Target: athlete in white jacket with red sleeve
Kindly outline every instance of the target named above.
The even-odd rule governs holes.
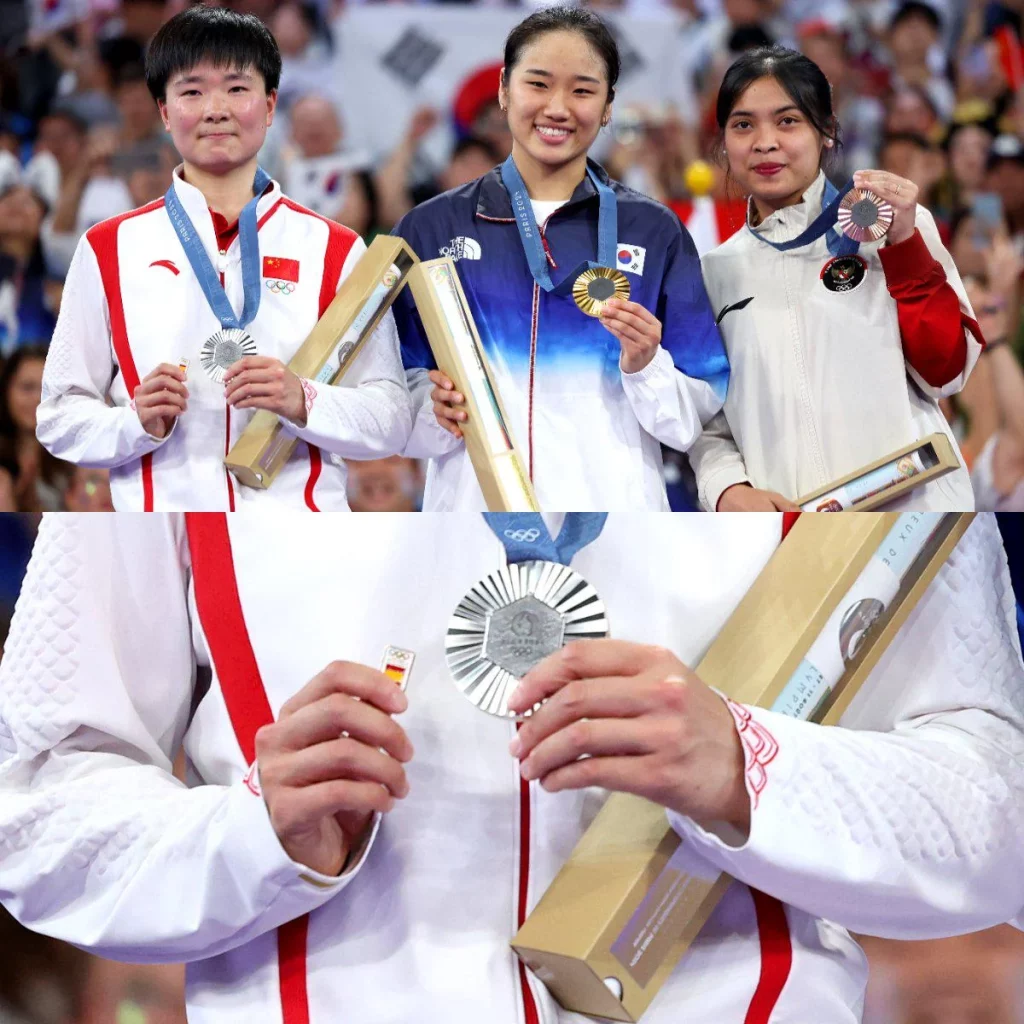
[[[552,656],[525,687],[578,676],[517,734],[527,747],[514,757],[515,723],[481,713],[452,685],[443,643],[451,612],[470,586],[506,561],[502,543],[480,515],[351,516],[342,530],[320,518],[298,531],[286,512],[257,516],[48,517],[44,520],[0,670],[0,899],[24,924],[112,957],[136,961],[188,961],[188,1004],[192,1024],[405,1024],[415,1020],[453,1024],[582,1024],[583,1018],[559,1009],[538,979],[519,967],[507,941],[548,885],[601,803],[607,783],[657,796],[698,860],[739,878],[645,1015],[645,1024],[858,1021],[866,975],[865,956],[845,929],[911,939],[982,928],[1013,916],[1024,903],[1024,676],[1005,561],[993,516],[976,518],[835,729],[803,723],[766,710],[726,705],[690,672],[782,539],[783,517],[609,515],[599,536],[571,561],[604,601],[614,639],[583,642]],[[377,668],[389,644],[416,652],[405,696]],[[189,786],[174,781],[169,767],[181,744],[188,758]],[[740,829],[729,842],[696,823],[719,818]],[[743,736],[771,738],[775,757],[757,757]],[[537,739],[556,710],[571,726]]]
[[[166,198],[93,227],[80,242],[67,277],[59,320],[50,346],[37,421],[37,437],[59,459],[110,470],[113,502],[118,510],[231,510],[254,501],[315,510],[346,509],[344,458],[378,458],[401,451],[411,429],[411,408],[393,318],[388,315],[360,353],[342,387],[300,379],[285,367],[366,248],[358,235],[295,204],[257,169],[256,156],[274,112],[281,58],[271,35],[260,23],[218,9],[196,8],[169,22],[154,40],[147,57],[147,79],[183,161]],[[276,482],[266,491],[243,486],[224,469],[223,458],[259,407],[278,414],[286,432],[299,440]],[[229,368],[204,359],[204,343],[223,327],[192,259],[207,260],[212,291],[226,297],[230,314],[242,319],[257,299],[259,309],[243,326],[256,348]],[[172,199],[181,206],[199,251],[192,256],[172,217]],[[255,245],[247,249],[243,207],[255,203]]]
[[[892,223],[878,222],[872,236],[853,240],[818,220],[830,203],[823,165],[840,140],[827,79],[820,69],[801,53],[775,47],[749,52],[736,60],[723,80],[716,109],[732,180],[749,198],[748,224],[702,260],[705,282],[729,356],[731,386],[722,412],[710,421],[689,452],[702,507],[710,511],[789,509],[802,497],[931,434],[945,433],[954,452],[958,448],[937,401],[962,389],[985,343],[952,259],[943,246],[931,214],[917,203],[917,186],[888,172],[869,170],[854,174],[854,187],[872,192],[888,206]],[[968,471],[962,466],[905,494],[898,507],[920,510],[969,511],[975,507]]]

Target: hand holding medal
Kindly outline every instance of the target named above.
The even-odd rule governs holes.
[[[548,792],[598,786],[614,791],[632,793],[703,822],[727,821],[746,833],[749,827],[750,804],[744,781],[744,753],[729,705],[667,649],[607,639],[567,645],[530,671],[508,701],[510,710],[521,712],[540,705],[522,725],[509,751],[521,760],[521,775],[527,780],[537,779]]]
[[[620,342],[622,349],[620,367],[623,373],[635,373],[645,368],[653,359],[660,345],[662,334],[662,324],[650,311],[638,303],[616,298],[606,302],[599,315],[600,321]]]
[[[916,209],[919,189],[912,181],[882,170],[865,170],[856,172],[853,177],[854,189],[846,198],[839,214],[838,226],[850,237],[858,241],[871,242],[886,236],[888,245],[895,245],[910,238],[915,231]],[[853,233],[858,226],[857,203],[870,200],[877,208],[877,220]]]
[[[224,372],[225,398],[228,404],[237,409],[263,409],[277,414],[301,425],[305,424],[307,411],[306,396],[300,379],[279,360],[271,357],[253,355],[242,357]]]

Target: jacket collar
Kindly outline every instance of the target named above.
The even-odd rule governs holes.
[[[183,166],[179,165],[173,172],[172,185],[178,198],[209,255],[214,258],[219,252],[214,224],[206,198],[198,188],[185,181],[182,175]],[[273,181],[257,203],[257,217],[261,218],[281,197],[280,185]]]
[[[493,169],[481,178],[476,209],[476,216],[492,220],[505,220],[514,222],[511,200],[502,180],[499,166]],[[597,197],[597,191],[589,175],[585,174],[582,180],[577,186],[566,206],[570,206]],[[588,158],[587,166],[595,171],[599,179],[605,184],[611,184],[611,180],[604,168],[595,161]]]
[[[747,224],[750,229],[768,240],[775,242],[786,242],[796,237],[809,226],[821,211],[821,202],[826,180],[824,172],[819,171],[819,175],[807,190],[799,203],[775,211],[756,226],[751,223],[755,208],[752,199],[748,201]]]

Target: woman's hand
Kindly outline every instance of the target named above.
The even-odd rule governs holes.
[[[270,411],[301,425],[305,425],[307,417],[306,395],[299,377],[285,366],[281,361],[271,357],[247,356],[237,361],[224,373],[225,397],[228,404],[238,409],[252,408]]]
[[[428,372],[429,380],[435,385],[431,393],[434,413],[438,423],[455,437],[462,438],[463,434],[459,424],[467,420],[468,414],[464,409],[455,407],[465,404],[464,396],[455,390],[453,382],[437,369]]]
[[[289,858],[325,875],[339,875],[350,852],[357,847],[375,812],[384,813],[409,792],[404,766],[414,753],[406,733],[392,718],[407,708],[407,698],[389,677],[364,665],[338,661],[329,665],[283,705],[277,721],[260,729],[255,736],[260,785],[275,832]]]
[[[522,725],[511,747],[525,779],[538,779],[545,790],[555,791],[595,786],[638,795],[701,822],[726,821],[745,832],[749,830],[750,802],[745,783],[745,758],[733,715],[724,701],[667,649],[617,640],[605,639],[572,642],[539,664],[525,676],[509,702],[510,709],[520,713],[544,702]]]
[[[620,341],[622,351],[619,368],[625,373],[635,373],[645,368],[653,359],[660,345],[662,334],[662,323],[643,306],[635,302],[618,299],[610,299],[605,303],[599,318],[601,323]]]
[[[757,489],[746,483],[729,486],[720,496],[716,510],[717,512],[801,511],[799,506],[779,493]]]
[[[917,186],[910,180],[885,171],[877,170],[866,170],[856,172],[853,177],[854,187],[868,190],[891,205],[895,214],[887,234],[888,245],[895,245],[910,238],[916,229],[916,209],[919,191]]]

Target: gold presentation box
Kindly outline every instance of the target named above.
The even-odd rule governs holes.
[[[866,511],[880,509],[909,491],[960,467],[960,461],[948,436],[943,433],[934,433],[896,451],[799,499],[797,503],[803,511],[837,512],[842,511]]]
[[[969,525],[973,513],[886,513],[867,515],[802,517],[759,575],[695,669],[701,679],[739,703],[763,706],[797,718],[832,724],[838,720]],[[513,940],[514,949],[566,1010],[633,1023],[640,1018],[706,921],[733,879],[712,869],[699,875],[685,843],[670,825],[663,807],[628,794],[612,794]]]
[[[438,368],[449,378],[464,397],[467,419],[461,426],[467,450],[489,511],[540,511],[532,485],[514,441],[476,326],[453,261],[443,258],[419,263],[409,275],[409,284]]]
[[[419,261],[404,239],[392,236],[377,236],[342,283],[334,299],[287,365],[297,376],[334,386],[341,380],[404,286],[410,271]],[[267,489],[288,460],[297,441],[284,427],[278,415],[266,410],[258,410],[225,457],[225,465],[246,486]]]

